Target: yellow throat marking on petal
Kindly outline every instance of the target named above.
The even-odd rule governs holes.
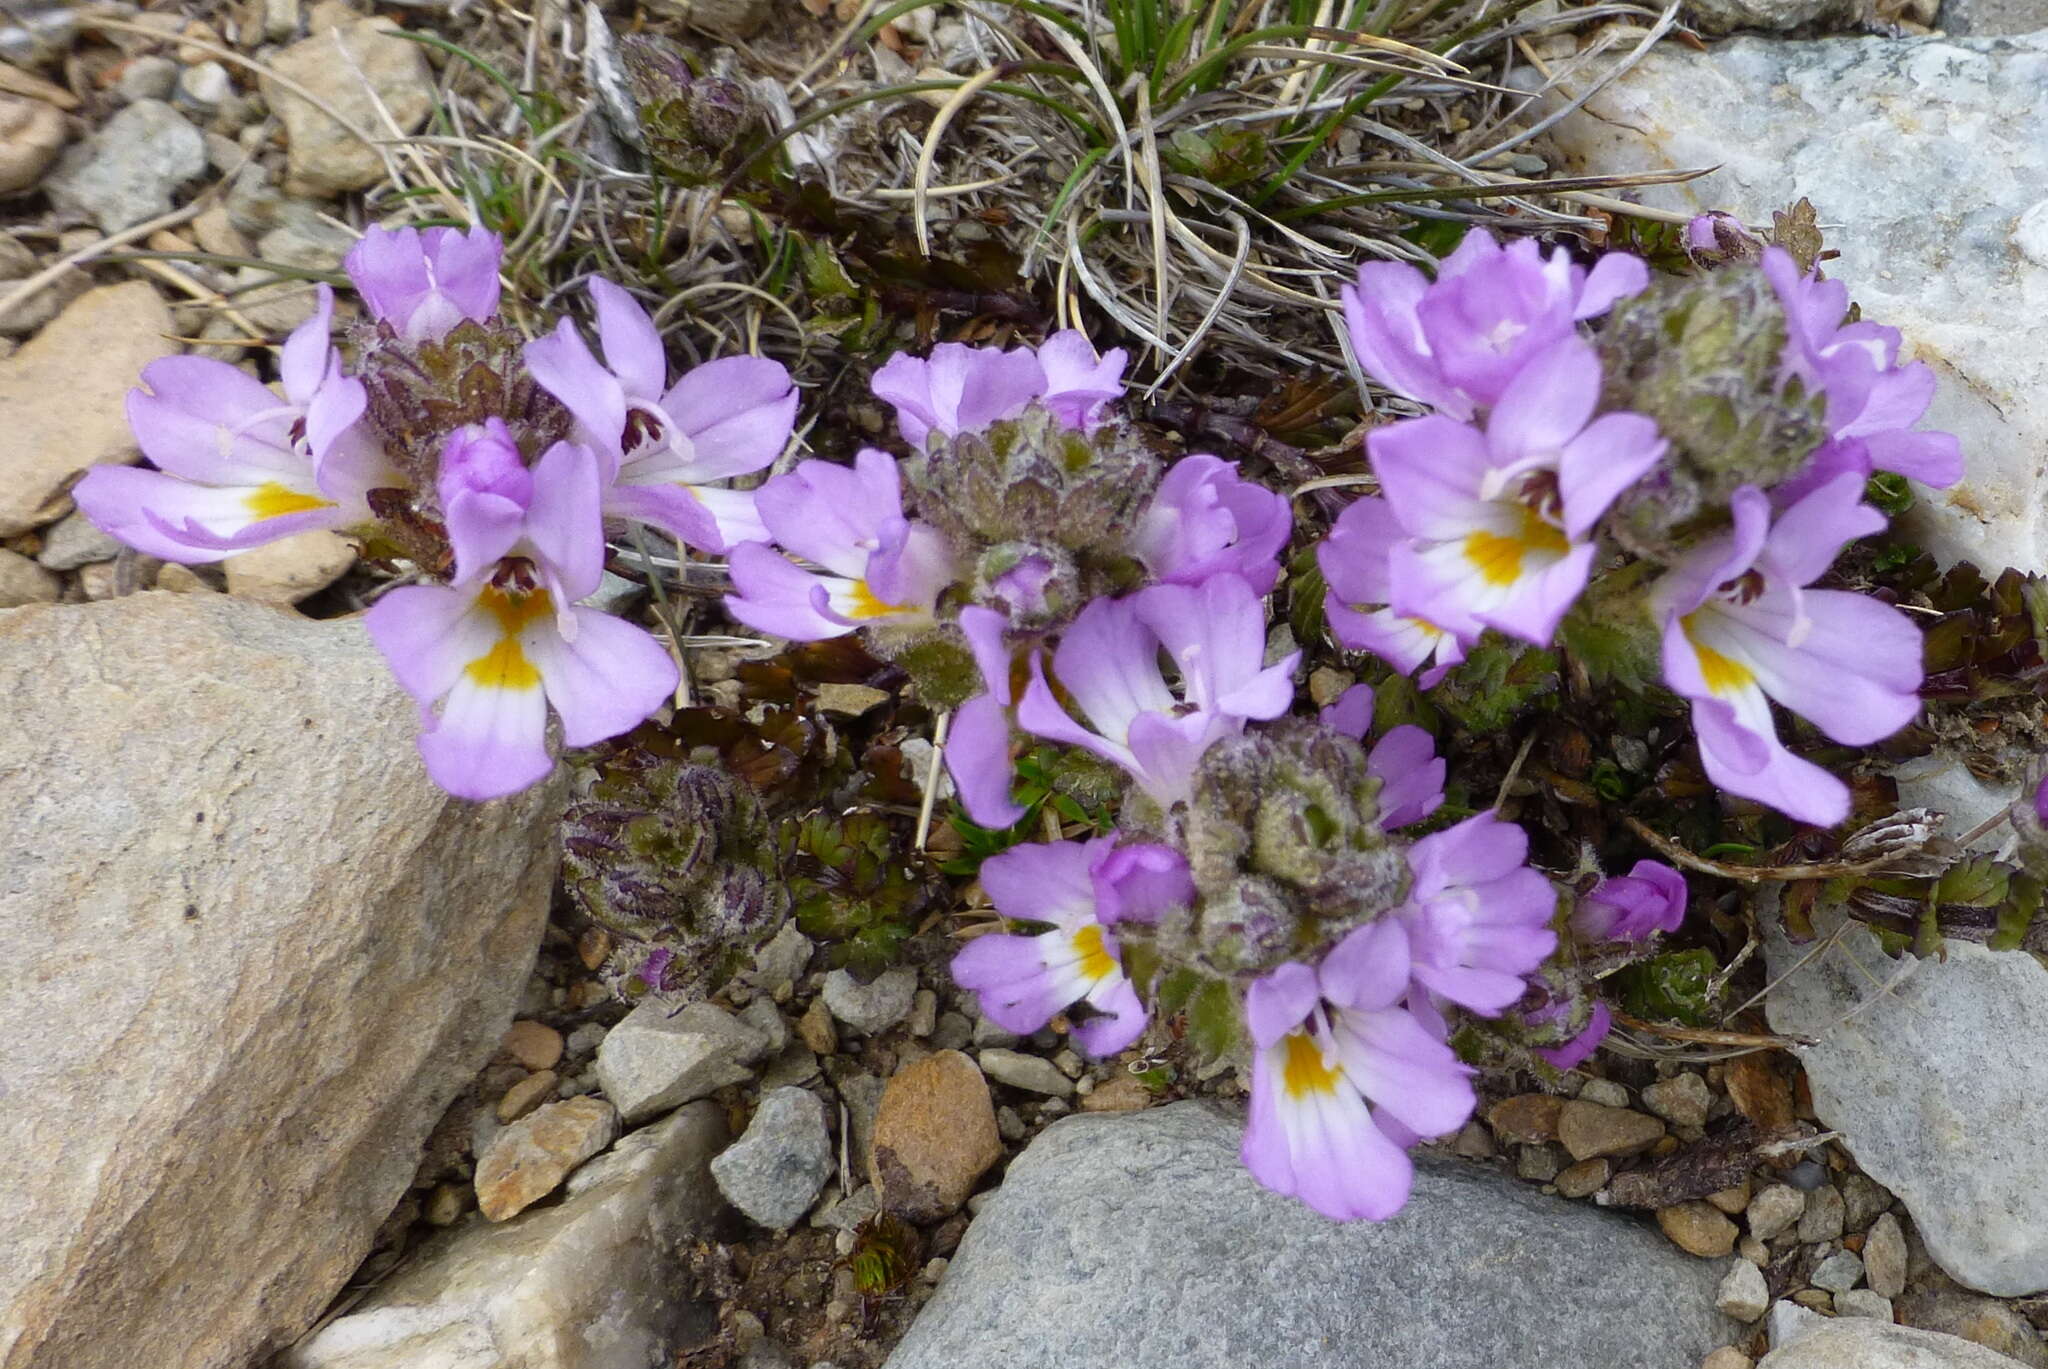
[[[258,522],[288,515],[335,507],[334,503],[318,496],[293,490],[276,481],[270,481],[259,486],[244,496],[244,506]]]
[[[1296,1031],[1289,1034],[1283,1042],[1284,1059],[1282,1068],[1283,1086],[1288,1097],[1297,1100],[1309,1094],[1334,1094],[1339,1071],[1326,1062],[1322,1050],[1307,1032]]]
[[[1092,983],[1118,974],[1118,962],[1108,951],[1104,942],[1104,930],[1100,924],[1091,922],[1072,934],[1071,944],[1077,956],[1080,972]]]
[[[1467,560],[1488,584],[1499,587],[1513,584],[1522,577],[1524,556],[1531,551],[1561,557],[1569,550],[1569,543],[1562,531],[1527,508],[1518,510],[1520,525],[1511,537],[1484,530],[1467,534],[1461,545]]]
[[[527,625],[552,613],[551,596],[543,588],[524,593],[509,593],[495,585],[488,585],[479,593],[479,605],[492,615],[500,628],[500,636],[487,653],[471,661],[463,671],[471,682],[483,688],[518,691],[530,690],[541,685],[540,675],[525,654],[518,638]]]
[[[908,612],[906,606],[889,603],[876,596],[865,579],[854,580],[849,596],[849,604],[842,612],[845,617],[856,620],[871,619]]]
[[[1694,621],[1698,614],[1691,614],[1681,620],[1681,627],[1696,654],[1704,684],[1710,693],[1722,698],[1742,693],[1755,682],[1754,673],[1743,663],[1728,657],[1699,641],[1694,630]]]

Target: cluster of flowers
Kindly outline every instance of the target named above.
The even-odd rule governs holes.
[[[1651,419],[1631,412],[1601,413],[1603,363],[1580,325],[1646,288],[1649,273],[1636,257],[1609,253],[1589,272],[1525,239],[1503,247],[1475,230],[1430,281],[1405,264],[1366,264],[1343,296],[1352,343],[1362,367],[1388,389],[1436,411],[1373,430],[1366,447],[1383,495],[1347,507],[1317,555],[1329,588],[1327,614],[1338,638],[1432,684],[1488,629],[1544,647],[1595,573],[1615,560],[1601,536],[1603,517],[1666,458],[1668,445]],[[1846,784],[1785,748],[1769,711],[1773,699],[1845,745],[1868,745],[1894,733],[1915,717],[1922,674],[1919,631],[1898,610],[1862,595],[1810,588],[1850,541],[1884,529],[1886,517],[1862,501],[1867,476],[1881,469],[1942,487],[1961,477],[1960,455],[1952,435],[1912,430],[1932,398],[1933,374],[1923,363],[1897,366],[1898,332],[1848,317],[1846,287],[1800,271],[1784,249],[1755,244],[1727,220],[1701,219],[1688,232],[1701,252],[1746,244],[1721,269],[1762,271],[1784,316],[1778,379],[1824,401],[1819,442],[1768,488],[1745,482],[1676,547],[1651,593],[1665,684],[1689,701],[1706,773],[1717,786],[1818,826],[1842,822],[1850,807]]]
[[[353,375],[334,346],[332,291],[282,347],[280,395],[228,363],[185,355],[148,365],[127,409],[140,449],[157,469],[96,467],[74,491],[78,506],[101,528],[141,551],[174,562],[206,561],[311,529],[344,529],[384,542],[432,582],[391,589],[367,614],[368,631],[422,711],[421,754],[432,777],[451,794],[481,800],[517,792],[549,774],[548,705],[554,707],[566,745],[588,745],[633,728],[672,695],[679,673],[667,649],[640,628],[578,603],[600,588],[608,524],[641,521],[709,553],[764,534],[750,497],[709,483],[763,469],[782,453],[793,427],[797,396],[782,365],[750,356],[713,360],[668,383],[664,344],[649,317],[625,291],[601,279],[591,283],[605,359],[601,365],[566,318],[552,334],[527,343],[497,317],[501,241],[485,231],[372,229],[344,264],[369,314],[357,327]]]

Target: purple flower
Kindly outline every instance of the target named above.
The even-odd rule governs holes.
[[[945,758],[962,806],[975,823],[994,830],[1007,827],[1022,819],[1026,811],[1009,798],[1013,769],[1010,747],[1014,698],[1013,663],[1015,656],[1008,638],[1008,621],[1000,612],[975,604],[961,609],[959,624],[984,679],[985,691],[962,704],[953,715],[945,745]]]
[[[1592,417],[1601,386],[1601,367],[1589,344],[1567,337],[1525,364],[1489,415],[1485,431],[1436,415],[1376,428],[1368,435],[1368,453],[1396,520],[1413,542],[1395,545],[1389,561],[1393,609],[1474,642],[1488,626],[1540,646],[1549,644],[1557,624],[1586,584],[1596,549],[1588,535],[1614,498],[1654,465],[1666,448],[1651,419],[1627,412]]]
[[[725,599],[730,614],[756,629],[797,640],[818,640],[843,635],[865,625],[930,623],[938,596],[955,577],[950,553],[937,530],[904,517],[896,460],[876,449],[863,449],[852,468],[810,460],[769,481],[755,495],[766,531],[779,546],[824,568],[827,574],[808,573],[763,543],[745,542],[730,550],[730,568],[737,593]]]
[[[1362,368],[1384,387],[1462,421],[1500,400],[1523,367],[1575,335],[1577,322],[1603,313],[1617,300],[1641,291],[1649,280],[1644,262],[1625,253],[1607,253],[1590,272],[1574,264],[1562,247],[1545,260],[1533,239],[1517,239],[1503,249],[1485,229],[1473,228],[1452,255],[1442,261],[1434,284],[1412,265],[1370,262],[1359,268],[1356,284],[1343,289],[1344,312],[1352,346]]]
[[[407,586],[388,593],[366,614],[365,625],[399,681],[422,705],[420,752],[434,781],[458,797],[481,800],[514,793],[544,778],[554,766],[545,746],[548,706],[560,716],[564,744],[584,747],[634,727],[671,695],[678,669],[658,643],[640,628],[573,602],[594,592],[601,576],[603,543],[599,503],[601,478],[595,454],[579,444],[558,441],[529,471],[523,469],[501,423],[460,430],[448,440],[439,487],[460,578],[453,586]]]
[[[346,256],[344,266],[370,313],[410,343],[437,341],[465,319],[483,323],[495,316],[500,293],[499,268],[504,246],[498,236],[479,226],[464,232],[445,227],[425,229],[371,227]]]
[[[1826,421],[1831,438],[1838,443],[1853,439],[1856,445],[1829,454],[1832,463],[1858,459],[1864,475],[1875,469],[1900,474],[1938,488],[1954,485],[1963,474],[1959,440],[1951,433],[1913,430],[1932,399],[1936,377],[1925,363],[1896,364],[1902,336],[1897,330],[1865,321],[1845,323],[1850,301],[1844,283],[1819,279],[1818,270],[1802,274],[1790,254],[1775,246],[1764,250],[1761,266],[1784,307],[1789,336],[1782,356],[1783,369],[1826,397]],[[1809,478],[1796,493],[1802,494],[1821,481]]]
[[[1226,572],[1238,574],[1259,594],[1269,593],[1280,576],[1278,554],[1292,532],[1293,516],[1285,497],[1238,476],[1236,464],[1205,453],[1186,456],[1170,468],[1140,520],[1131,541],[1131,552],[1159,581],[1197,585],[1214,573]]]
[[[1196,763],[1214,741],[1241,732],[1246,720],[1278,718],[1290,706],[1298,651],[1271,667],[1262,669],[1266,617],[1259,597],[1237,576],[1219,573],[1200,586],[1157,585],[1119,599],[1097,599],[1085,607],[1064,633],[1053,658],[1053,675],[1086,724],[1078,723],[1062,704],[1047,679],[1042,656],[1032,659],[1030,680],[1017,707],[1017,723],[1027,732],[1086,750],[1125,769],[1152,798],[1166,807],[1188,795]],[[1162,649],[1179,666],[1180,693],[1167,684],[1158,660]]]
[[[1371,652],[1406,675],[1431,662],[1418,681],[1424,689],[1433,688],[1463,657],[1463,646],[1454,635],[1424,619],[1402,616],[1389,607],[1392,596],[1390,565],[1394,550],[1409,543],[1386,500],[1367,496],[1346,507],[1315,554],[1327,586],[1323,609],[1335,637],[1346,649]]]
[[[1416,984],[1481,1015],[1494,1016],[1518,1000],[1525,990],[1524,979],[1555,949],[1557,937],[1549,927],[1557,899],[1549,880],[1525,864],[1528,838],[1521,828],[1485,811],[1446,830],[1422,837],[1407,852],[1413,880],[1407,900],[1393,915],[1406,929]]]
[[[369,519],[368,489],[400,483],[360,423],[367,396],[360,382],[341,374],[339,357],[330,343],[333,291],[321,285],[317,310],[286,339],[281,358],[282,400],[263,384],[223,361],[187,356],[162,357],[143,368],[144,389],[130,390],[126,410],[139,447],[159,469],[95,466],[73,491],[78,507],[102,530],[145,553],[181,563],[216,560],[232,552],[312,529],[345,527]]]
[[[576,421],[576,437],[594,448],[614,469],[603,504],[606,515],[655,525],[699,550],[719,554],[742,542],[768,540],[753,494],[708,484],[761,470],[780,456],[792,432],[798,400],[789,372],[778,362],[751,356],[724,357],[693,368],[668,386],[666,351],[652,321],[630,294],[606,280],[590,281],[605,362],[600,364],[569,318],[561,319],[552,335],[528,343],[524,356],[536,379],[569,409]]]
[[[1918,713],[1922,652],[1920,633],[1900,611],[1861,594],[1804,588],[1829,568],[1846,542],[1882,530],[1885,517],[1860,502],[1863,480],[1853,473],[1840,475],[1795,502],[1772,522],[1767,497],[1753,487],[1741,487],[1732,498],[1733,528],[1689,553],[1652,591],[1652,607],[1662,625],[1663,675],[1668,686],[1693,703],[1692,718],[1707,776],[1720,788],[1771,806],[1801,822],[1830,827],[1848,816],[1847,786],[1822,768],[1792,755],[1779,740],[1769,705],[1774,700],[1816,724],[1828,736],[1846,745],[1869,745],[1904,727]]]
[[[1435,754],[1433,737],[1423,728],[1405,723],[1390,730],[1369,750],[1367,772],[1382,781],[1378,799],[1381,830],[1390,832],[1417,822],[1433,813],[1445,801],[1446,762]],[[1320,710],[1319,719],[1325,725],[1363,742],[1370,723],[1374,696],[1371,686],[1360,684],[1348,688],[1338,700]]]
[[[914,447],[924,447],[928,433],[936,431],[947,437],[984,430],[992,423],[1017,416],[1034,399],[1044,404],[1067,427],[1087,429],[1099,422],[1103,407],[1122,396],[1121,374],[1128,358],[1121,348],[1098,357],[1086,337],[1075,329],[1054,334],[1036,351],[1025,346],[1006,351],[954,343],[939,343],[925,359],[898,352],[872,375],[873,394],[896,407],[900,434]]]
[[[1604,1001],[1594,1000],[1586,1026],[1570,1040],[1557,1047],[1536,1049],[1535,1054],[1555,1069],[1567,1071],[1575,1068],[1589,1058],[1610,1032],[1613,1024],[1612,1012]]]
[[[1119,846],[1108,836],[1084,843],[1069,841],[1019,846],[988,859],[981,867],[981,882],[999,911],[1013,919],[1054,924],[1052,930],[1037,935],[989,934],[969,942],[951,963],[956,982],[979,995],[984,1016],[1007,1030],[1027,1035],[1044,1027],[1057,1012],[1083,1002],[1098,1014],[1074,1025],[1073,1038],[1093,1056],[1113,1055],[1134,1042],[1145,1026],[1147,1014],[1121,964],[1113,925],[1124,920],[1148,922],[1193,898],[1193,885],[1183,858],[1159,845]]]
[[[1609,941],[1642,941],[1659,932],[1675,932],[1683,923],[1688,907],[1688,889],[1683,875],[1668,865],[1652,860],[1639,860],[1628,875],[1604,878],[1581,898],[1569,921],[1573,931],[1581,940],[1595,943]]]
[[[1684,249],[1688,258],[1694,265],[1709,268],[1724,266],[1736,262],[1757,260],[1762,254],[1765,244],[1753,235],[1734,216],[1718,211],[1699,214],[1688,222],[1684,231]]]
[[[1460,1127],[1477,1104],[1468,1069],[1402,1002],[1410,981],[1406,935],[1399,923],[1383,919],[1352,931],[1315,967],[1293,962],[1252,983],[1246,995],[1246,1018],[1255,1049],[1248,1121],[1240,1155],[1255,1179],[1335,1220],[1386,1219],[1406,1204],[1414,1169],[1405,1148],[1411,1138],[1441,1135]]]

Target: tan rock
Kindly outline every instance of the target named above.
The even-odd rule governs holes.
[[[562,1036],[556,1029],[538,1021],[522,1019],[513,1022],[500,1042],[500,1053],[532,1071],[551,1070],[558,1064],[564,1052],[565,1044]]]
[[[551,1068],[529,1074],[506,1090],[497,1105],[495,1114],[500,1124],[509,1124],[529,1114],[552,1097],[559,1082],[559,1077]]]
[[[1722,1347],[1709,1354],[1702,1362],[1700,1369],[1753,1369],[1754,1361],[1740,1350],[1733,1347]]]
[[[172,330],[169,311],[150,284],[135,281],[88,290],[11,356],[0,361],[0,413],[5,415],[6,440],[0,440],[0,537],[10,537],[48,521],[68,507],[67,488],[74,478],[96,463],[132,463],[138,455],[124,412],[124,398],[146,363],[176,349],[164,337]]]
[[[1552,1095],[1532,1093],[1508,1098],[1492,1106],[1487,1113],[1487,1120],[1499,1140],[1505,1143],[1541,1143],[1557,1139],[1561,1111],[1566,1100]]]
[[[1659,1227],[1670,1240],[1688,1253],[1705,1258],[1716,1258],[1727,1255],[1733,1250],[1739,1228],[1723,1214],[1705,1202],[1690,1201],[1657,1210],[1656,1216]]]
[[[940,1051],[898,1072],[886,1084],[874,1122],[869,1157],[869,1174],[881,1195],[882,1208],[919,1223],[939,1220],[959,1210],[980,1178],[1003,1153],[987,1082],[974,1062],[961,1051]]]
[[[1575,1161],[1635,1154],[1652,1146],[1665,1135],[1665,1125],[1655,1118],[1628,1110],[1575,1099],[1565,1104],[1559,1115],[1558,1138]]]
[[[54,603],[60,598],[63,587],[62,578],[28,557],[0,548],[0,610],[32,603]]]
[[[1117,1074],[1102,1082],[1081,1100],[1080,1109],[1085,1112],[1125,1112],[1143,1110],[1153,1103],[1153,1093],[1142,1081],[1128,1074]]]
[[[0,1259],[0,1343],[8,1369],[133,1369],[140,1345],[153,1365],[248,1365],[303,1333],[359,1267],[378,1228],[410,1186],[427,1134],[496,1048],[535,956],[548,905],[562,792],[556,785],[489,806],[454,801],[427,781],[413,748],[418,715],[357,623],[318,623],[216,595],[137,594],[102,604],[28,606],[0,616],[0,785],[13,852],[0,896],[0,1092],[0,1193],[6,1193],[6,1256]]]
[[[550,1104],[511,1124],[497,1134],[477,1162],[475,1182],[479,1208],[486,1218],[496,1223],[512,1217],[555,1190],[575,1168],[610,1145],[620,1135],[621,1123],[617,1109],[602,1099],[587,1095]]]
[[[388,36],[389,20],[347,19],[333,7],[323,6],[313,19],[311,36],[284,49],[271,59],[272,70],[310,90],[371,139],[390,136],[378,100],[403,133],[415,132],[432,112],[433,78],[419,45]],[[260,82],[264,99],[285,123],[288,162],[286,187],[291,193],[318,197],[371,186],[386,174],[381,152],[268,76]]]
[[[1596,1158],[1578,1162],[1561,1171],[1554,1182],[1560,1194],[1569,1198],[1584,1198],[1597,1191],[1606,1184],[1612,1173],[1611,1161]]]
[[[332,531],[317,529],[296,534],[228,557],[222,562],[229,595],[282,606],[294,605],[334,583],[353,566],[358,552],[354,542]]]
[[[0,95],[0,194],[18,192],[34,186],[53,163],[67,141],[68,131],[64,116],[50,105],[37,100]]]
[[[167,563],[159,570],[155,584],[156,589],[173,593],[190,594],[208,594],[220,592],[215,585],[188,566],[176,563]]]

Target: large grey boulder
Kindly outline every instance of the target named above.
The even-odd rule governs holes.
[[[413,748],[418,716],[356,623],[317,622],[223,596],[148,594],[85,605],[29,606],[0,614],[0,825],[8,835],[0,889],[0,1193],[7,1196],[0,1273],[0,1364],[7,1369],[241,1369],[302,1333],[354,1271],[415,1173],[425,1135],[496,1047],[533,963],[549,901],[560,790],[548,787],[482,807],[451,799],[428,782]]]
[[[1074,1116],[1049,1127],[1010,1167],[1005,1183],[970,1227],[938,1291],[887,1364],[892,1369],[1242,1369],[1246,1364],[1331,1369],[1384,1365],[1460,1369],[1569,1365],[1577,1369],[1690,1369],[1739,1331],[1713,1309],[1721,1265],[1687,1257],[1641,1222],[1549,1197],[1490,1170],[1446,1159],[1423,1158],[1409,1206],[1390,1222],[1340,1225],[1256,1185],[1237,1159],[1242,1117],[1199,1102],[1131,1114]]]
[[[1932,1258],[1955,1280],[1989,1294],[2019,1296],[2048,1289],[2048,1063],[2048,971],[2030,955],[1950,941],[1942,958],[1886,957],[1873,935],[1860,926],[1839,927],[1839,913],[1815,921],[1826,949],[1789,943],[1775,924],[1766,926],[1766,968],[1774,986],[1765,1001],[1772,1030],[1817,1040],[1800,1051],[1820,1121],[1841,1134],[1863,1170],[1905,1202]]]
[[[1801,196],[1810,196],[1840,258],[1826,269],[1847,283],[1867,317],[1902,329],[1908,352],[1933,364],[1941,383],[1926,424],[1961,436],[1968,473],[1953,490],[1923,493],[1906,526],[1920,542],[1944,557],[1970,557],[1990,568],[2048,569],[2048,348],[2030,329],[2048,295],[2048,34],[2007,39],[1843,38],[1799,43],[1743,37],[1697,52],[1664,45],[1552,130],[1571,172],[1614,173],[1670,168],[1719,168],[1686,184],[1642,189],[1643,203],[1690,213],[1719,208],[1760,224]],[[1556,94],[1577,94],[1604,72],[1598,61],[1567,75]]]
[[[403,1273],[377,1289],[363,1305],[326,1326],[283,1358],[280,1369],[636,1369],[672,1362],[674,1349],[716,1314],[691,1302],[677,1270],[690,1239],[708,1233],[723,1207],[707,1166],[728,1135],[723,1111],[701,1101],[627,1137],[569,1178],[566,1199],[494,1225],[475,1217],[428,1243]]]

